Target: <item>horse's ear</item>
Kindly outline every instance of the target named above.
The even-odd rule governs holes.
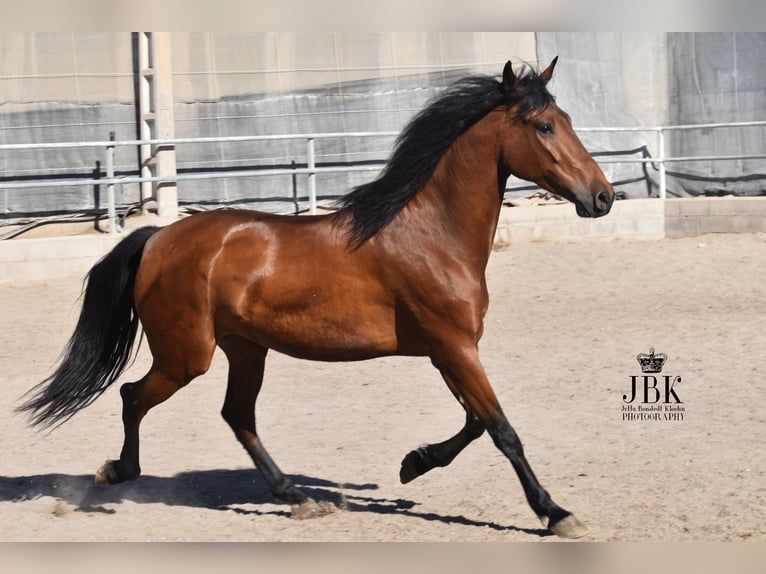
[[[515,90],[515,86],[517,79],[513,71],[512,64],[510,60],[505,64],[503,71],[503,86],[506,93],[509,93]]]
[[[548,84],[552,77],[554,69],[558,59],[558,56],[556,56],[549,65],[540,75],[543,81],[544,85]]]

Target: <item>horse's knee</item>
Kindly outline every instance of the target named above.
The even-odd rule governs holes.
[[[493,426],[486,427],[496,447],[507,456],[513,458],[524,457],[524,450],[520,438],[513,428],[504,416]]]

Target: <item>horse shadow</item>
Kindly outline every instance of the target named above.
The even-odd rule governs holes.
[[[180,473],[170,477],[143,475],[136,480],[106,487],[95,485],[92,475],[49,474],[25,476],[0,476],[0,502],[22,502],[45,496],[52,497],[69,505],[77,512],[115,514],[115,510],[106,506],[129,501],[140,504],[158,503],[167,505],[235,512],[239,514],[291,517],[290,506],[280,505],[274,510],[275,502],[265,482],[256,469],[216,469]],[[547,529],[530,529],[477,520],[460,515],[448,515],[417,510],[418,503],[407,499],[377,497],[371,494],[380,487],[373,483],[357,484],[339,482],[296,474],[288,476],[302,491],[315,500],[330,502],[343,511],[405,516],[423,520],[491,529],[498,531],[517,531],[540,537],[552,535]]]

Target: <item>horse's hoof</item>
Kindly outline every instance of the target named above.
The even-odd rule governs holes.
[[[96,471],[95,478],[95,484],[100,485],[108,485],[120,482],[119,476],[115,468],[115,463],[118,461],[108,460]]]
[[[581,538],[588,534],[588,528],[583,524],[573,515],[569,514],[552,525],[549,524],[548,529],[556,535],[563,538],[574,539]]]
[[[140,468],[133,471],[127,471],[124,464],[119,460],[108,460],[96,471],[95,478],[96,485],[111,485],[138,478],[140,474]]]
[[[333,513],[337,510],[336,506],[331,502],[325,501],[316,502],[314,499],[309,498],[302,502],[291,505],[291,517],[300,520],[324,516]]]
[[[416,450],[408,453],[402,461],[399,475],[401,484],[406,484],[419,476],[422,473],[417,471],[416,464],[422,460]]]
[[[434,468],[425,461],[426,452],[423,446],[407,454],[402,461],[399,475],[401,484],[405,484],[424,474]]]

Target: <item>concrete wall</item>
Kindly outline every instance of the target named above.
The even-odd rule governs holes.
[[[665,233],[667,237],[677,237],[692,236],[709,233],[750,233],[755,232],[766,233],[766,197],[721,197],[689,200],[683,199],[670,199],[665,202]]]
[[[121,237],[116,235],[104,235],[84,235],[71,237],[57,237],[35,238],[0,242],[0,281],[16,281],[46,279],[76,274],[84,276],[90,268],[98,259],[111,250]]]
[[[632,238],[659,239],[665,236],[664,221],[664,203],[658,199],[637,199],[615,202],[609,216],[597,219],[588,219],[577,216],[573,204],[567,203],[530,207],[515,207],[503,209],[497,230],[495,242],[498,247],[526,241],[564,241],[591,238]]]

